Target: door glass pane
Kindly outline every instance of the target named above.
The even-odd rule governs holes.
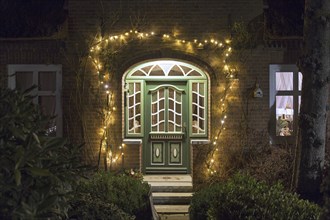
[[[16,88],[19,90],[23,91],[29,88],[33,85],[33,72],[16,72]]]
[[[182,108],[181,96],[182,96],[181,92],[175,90],[171,88],[169,88],[169,97],[168,101],[169,105],[168,112],[169,117],[168,120],[168,132],[181,132],[182,130],[182,117],[181,112],[182,112],[181,108]]]
[[[176,107],[175,108],[177,113],[180,114],[181,114],[181,99],[180,102],[179,100],[177,104],[176,102]]]
[[[293,96],[276,96],[276,135],[279,136],[289,136],[293,135],[293,120],[294,116],[293,103]]]
[[[164,132],[165,130],[165,97],[164,88],[162,88],[152,93],[152,97],[151,108],[151,119],[152,117],[151,123],[151,127],[153,132]]]
[[[55,91],[56,89],[56,72],[39,72],[38,75],[38,86],[40,91]]]
[[[289,91],[293,90],[293,72],[276,72],[276,90],[279,91]]]

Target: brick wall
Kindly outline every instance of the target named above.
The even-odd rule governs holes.
[[[67,5],[69,11],[67,36],[62,39],[46,40],[42,39],[30,40],[12,40],[4,39],[0,41],[0,68],[3,86],[6,86],[7,64],[20,64],[24,63],[39,64],[63,64],[63,103],[64,135],[76,143],[85,143],[85,157],[96,164],[98,159],[100,140],[101,117],[96,110],[104,103],[105,96],[97,96],[99,86],[95,69],[91,66],[87,58],[89,49],[96,35],[102,30],[106,34],[116,34],[135,28],[144,31],[151,31],[173,34],[184,39],[219,37],[230,36],[229,26],[238,21],[248,23],[262,17],[263,8],[262,1],[256,0],[229,0],[225,1],[211,0],[200,1],[194,0],[150,0],[124,1],[106,0],[102,1],[84,0],[69,0]],[[244,61],[236,60],[239,65],[239,80],[232,90],[227,116],[226,129],[220,142],[221,147],[232,147],[240,145],[232,140],[236,133],[242,129],[242,124],[261,132],[267,131],[270,113],[269,108],[269,64],[294,63],[299,53],[295,50],[290,50],[283,48],[270,48],[261,44],[257,48],[244,52]],[[122,101],[121,78],[126,68],[138,61],[145,59],[167,57],[179,58],[194,62],[206,63],[215,75],[211,75],[212,84],[211,93],[211,100],[212,108],[211,117],[212,134],[216,132],[213,125],[221,119],[217,113],[219,101],[217,98],[220,93],[219,88],[224,85],[224,78],[219,77],[221,71],[215,63],[220,62],[207,51],[197,51],[187,54],[174,48],[163,48],[155,41],[147,44],[127,56],[113,82],[114,100],[116,110],[113,114],[113,122],[110,132],[112,136],[111,143],[114,147],[122,144]],[[125,146],[125,168],[139,168],[140,146],[136,145]],[[196,161],[198,156],[205,154],[206,149],[200,146],[193,147],[194,168],[195,176],[202,176],[204,165]],[[249,94],[258,80],[265,97],[256,99]],[[84,83],[83,90],[77,87],[77,79],[82,79]],[[117,164],[118,169],[122,165]]]

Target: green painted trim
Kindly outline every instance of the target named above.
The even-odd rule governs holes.
[[[132,76],[128,78],[131,80],[138,80],[155,81],[187,81],[193,79],[197,80],[201,80],[205,79],[205,77],[199,76],[166,76],[168,77],[162,76]]]
[[[193,64],[187,63],[183,61],[172,59],[159,59],[155,60],[149,60],[146,62],[136,64],[126,71],[123,77],[123,83],[130,83],[141,82],[141,132],[137,134],[128,134],[128,110],[127,105],[129,100],[125,97],[124,105],[125,138],[141,138],[142,144],[142,173],[170,173],[174,172],[181,173],[191,173],[191,145],[190,140],[191,138],[200,139],[208,138],[210,118],[209,117],[210,79],[206,72],[202,71],[200,68]],[[183,134],[183,139],[170,139],[166,140],[158,139],[150,140],[149,134],[165,134],[162,132],[151,132],[151,117],[145,113],[150,113],[151,109],[151,101],[147,97],[151,98],[149,92],[155,91],[164,86],[173,88],[178,91],[182,92],[182,104],[181,109],[183,132],[177,132],[165,133],[167,135],[174,134],[172,135]],[[136,71],[146,66],[157,65],[157,62],[162,62],[166,61],[176,63],[181,66],[186,66],[200,73],[202,76],[130,76]],[[204,95],[205,93],[204,104],[205,108],[204,115],[205,119],[204,123],[205,133],[201,134],[192,134],[192,83],[196,83],[194,82],[204,83]],[[152,141],[157,142],[164,142],[164,147],[165,165],[156,166],[150,167],[152,159],[152,153],[150,153]],[[169,146],[171,142],[178,142],[181,141],[182,153],[182,165],[168,164],[170,155],[170,151]],[[165,100],[164,107],[168,110],[168,90],[165,90]],[[167,128],[168,124],[166,123],[169,116],[167,110],[164,115],[165,125],[165,131]]]
[[[143,161],[142,168],[143,172],[153,172],[149,170],[157,170],[160,172],[169,172],[169,167],[171,168],[171,172],[177,172],[179,173],[183,170],[190,172],[190,158],[191,154],[190,143],[190,138],[184,131],[180,132],[151,132],[151,117],[145,117],[145,135],[143,141]],[[176,88],[176,90],[180,90],[182,95],[182,104],[181,109],[182,119],[182,123],[186,122],[186,124],[189,124],[188,120],[189,118],[188,116],[189,112],[184,112],[184,107],[188,104],[189,100],[189,94],[187,93],[188,87],[188,82],[187,81],[183,82],[177,82],[172,85],[168,86],[168,84],[162,84],[162,82],[151,82],[147,83],[144,90],[145,98],[145,113],[149,114],[151,110],[151,93],[148,91],[156,91],[164,86],[172,88]],[[151,157],[149,149],[153,141],[158,142],[162,140],[150,140],[150,134],[155,134],[176,135],[181,134],[183,135],[183,139],[174,140],[176,139],[163,140],[165,145],[165,165],[156,165],[158,164],[151,165]],[[182,159],[180,164],[170,164],[170,143],[174,142],[181,142],[181,151]],[[165,99],[164,108],[168,109],[169,89],[166,89],[164,95]],[[169,130],[167,126],[168,117],[168,111],[167,109],[164,113],[165,127],[165,131]]]
[[[168,149],[169,147],[168,154],[169,161],[168,164],[170,166],[179,166],[183,164],[184,163],[183,152],[184,151],[183,146],[184,148],[182,141],[178,141],[180,140],[176,141],[169,141],[168,144]],[[179,162],[174,162],[170,161],[172,160],[171,148],[171,144],[179,144]]]
[[[163,84],[161,85],[160,85],[154,88],[155,89],[151,89],[147,92],[150,93],[151,93],[163,87],[167,88],[170,87],[177,91],[184,93],[185,93],[185,89],[180,89],[177,87],[173,85],[169,84]]]
[[[166,172],[166,170],[188,170],[187,168],[183,168],[171,167],[163,167],[165,168],[161,167],[146,167],[146,170],[160,170],[158,171],[163,170]]]
[[[166,146],[165,141],[159,141],[155,140],[157,141],[151,141],[150,144],[150,153],[149,151],[150,159],[150,165],[157,166],[164,166],[166,161],[166,148],[165,150]],[[162,158],[161,157],[162,162],[154,162],[154,157],[152,156],[154,156],[153,152],[154,148],[154,144],[159,144],[163,145],[161,147],[162,151],[161,149],[161,156]]]

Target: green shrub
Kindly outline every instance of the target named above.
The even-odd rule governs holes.
[[[32,98],[25,93],[23,94],[15,90],[4,89],[0,89],[0,199],[0,219],[24,219],[47,218],[62,218],[67,216],[69,194],[74,186],[77,176],[82,168],[80,165],[81,160],[79,156],[80,148],[75,146],[68,145],[64,139],[46,136],[45,129],[50,118],[43,116],[37,106],[32,104]]]
[[[89,179],[85,181],[82,181],[77,189],[77,194],[80,198],[84,194],[88,194],[88,198],[94,201],[102,201],[105,205],[114,204],[128,214],[134,216],[138,219],[150,219],[151,214],[149,200],[149,187],[147,183],[142,183],[141,179],[134,178],[126,175],[115,175],[111,173],[107,172],[100,172],[95,174]],[[94,203],[84,202],[81,204],[77,204],[83,210],[91,209],[90,204],[94,207]],[[72,210],[75,215],[82,216],[84,213],[75,213],[75,206],[73,203],[73,208]],[[98,206],[101,208],[103,205]],[[86,207],[83,208],[84,204]]]
[[[191,202],[190,213],[192,219],[223,219],[227,220],[250,219],[258,219],[299,220],[307,220],[318,219],[320,215],[320,207],[307,201],[299,199],[297,195],[289,193],[284,191],[283,187],[279,184],[270,187],[265,182],[258,182],[251,177],[239,174],[238,174],[224,183],[218,183],[199,191],[194,194]]]
[[[95,196],[91,196],[91,194],[87,193],[77,193],[73,198],[70,203],[71,203],[71,209],[69,210],[70,218],[71,219],[117,219],[119,220],[134,219],[134,217],[124,212],[124,211],[114,204],[106,202]]]

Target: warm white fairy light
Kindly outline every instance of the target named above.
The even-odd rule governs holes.
[[[90,58],[96,69],[100,80],[99,84],[103,85],[106,96],[109,97],[113,95],[113,93],[110,89],[109,84],[110,77],[109,73],[103,75],[103,71],[107,71],[102,69],[105,65],[100,61],[99,54],[104,49],[110,48],[110,46],[116,44],[120,47],[122,43],[127,43],[134,39],[141,40],[145,40],[161,36],[160,38],[164,40],[164,43],[174,41],[172,42],[177,42],[177,46],[187,47],[189,44],[189,47],[193,46],[197,49],[201,49],[208,48],[208,49],[217,48],[223,51],[222,53],[224,66],[223,67],[225,75],[229,79],[234,79],[236,76],[235,72],[236,70],[229,66],[226,62],[232,51],[232,47],[230,47],[231,39],[224,39],[225,44],[218,40],[212,37],[207,39],[199,40],[196,38],[192,40],[181,39],[176,36],[167,34],[166,33],[158,35],[153,31],[149,32],[140,32],[136,30],[130,30],[121,34],[113,35],[106,37],[99,37],[97,43],[90,48]],[[217,136],[216,134],[213,144],[213,151],[209,160],[207,168],[210,174],[214,174],[217,172],[214,168],[216,162],[214,158],[214,152],[219,150],[218,145],[218,138],[222,130],[225,130],[224,124],[227,117],[226,114],[220,121],[220,129]],[[105,113],[106,114],[105,119],[103,124],[105,124],[102,135],[102,140],[107,140],[107,132],[110,128],[110,124],[113,111],[117,111],[111,100],[110,104],[107,100],[107,103]],[[233,87],[229,86],[223,91],[225,95],[220,99],[221,111],[224,112],[226,108],[225,104],[227,91]],[[106,160],[111,163],[116,163],[119,158],[118,155],[111,159],[112,155]],[[124,157],[123,146],[122,145],[117,148],[122,151],[118,154]]]

